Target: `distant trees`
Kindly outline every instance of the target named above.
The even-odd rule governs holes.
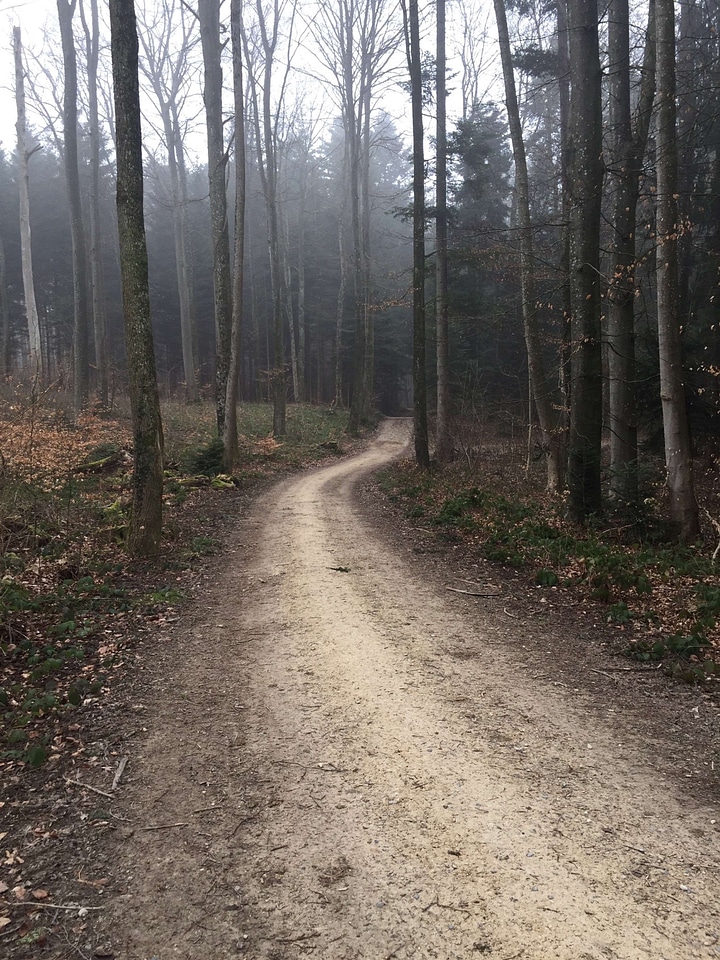
[[[717,78],[719,13],[712,7],[653,0],[642,10],[611,0],[606,16],[595,0],[495,5],[507,119],[483,86],[489,48],[470,2],[405,7],[409,58],[403,63],[402,20],[383,0],[334,0],[319,6],[313,21],[291,0],[222,5],[216,0],[198,0],[197,18],[187,4],[164,0],[141,14],[140,69],[146,93],[146,221],[154,337],[163,392],[181,387],[188,401],[213,392],[228,464],[234,457],[232,412],[238,399],[273,399],[275,434],[284,433],[287,401],[309,400],[349,405],[352,432],[366,422],[375,403],[388,412],[416,407],[419,462],[429,459],[432,437],[420,411],[436,412],[436,457],[442,462],[454,456],[447,415],[488,417],[528,431],[528,459],[547,463],[549,488],[567,494],[568,514],[583,524],[607,507],[632,513],[646,496],[644,458],[664,426],[668,484],[678,532],[691,539],[698,526],[689,468],[693,452],[711,445],[720,405],[720,310],[717,290],[720,85]],[[3,219],[2,342],[5,369],[41,372],[73,387],[82,406],[95,385],[101,403],[112,403],[113,385],[133,376],[120,330],[117,236],[110,202],[118,173],[105,77],[103,8],[94,0],[75,1],[58,0],[58,23],[63,66],[53,50],[31,56],[27,72],[16,44],[17,103],[27,85],[29,122],[18,123],[18,150],[0,177],[0,203],[11,211],[33,165],[20,215]],[[408,75],[413,89],[415,143],[388,113]],[[675,75],[678,116],[669,119],[667,86]],[[82,290],[94,322],[82,336]],[[28,279],[30,236],[34,250],[34,279]],[[436,116],[431,135],[419,108]],[[207,110],[205,129],[197,122],[203,96]],[[69,173],[65,191],[57,174],[63,164]],[[93,347],[97,375],[87,379]]]

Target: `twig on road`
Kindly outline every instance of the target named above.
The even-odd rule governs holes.
[[[111,790],[116,790],[119,784],[121,778],[127,765],[129,757],[122,757],[118,764],[113,780]]]
[[[66,779],[66,783],[84,788],[109,799],[114,799],[112,794],[77,780],[70,779]]]
[[[155,831],[189,826],[189,822],[177,822],[165,824],[153,825],[143,827],[139,828],[144,831]]]

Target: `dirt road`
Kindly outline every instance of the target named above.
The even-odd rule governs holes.
[[[653,750],[613,708],[588,710],[565,684],[533,678],[517,666],[517,624],[492,612],[492,602],[449,593],[441,582],[423,576],[361,514],[354,491],[359,480],[403,449],[408,424],[391,420],[367,453],[275,486],[241,525],[225,576],[210,589],[191,632],[181,626],[150,688],[143,720],[149,731],[129,769],[124,810],[130,821],[117,847],[124,893],[109,903],[108,940],[117,959],[329,958],[444,958],[681,960],[720,957],[718,809],[691,800],[655,769]]]

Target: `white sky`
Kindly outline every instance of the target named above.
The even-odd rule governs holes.
[[[15,131],[16,110],[14,96],[14,69],[12,45],[12,29],[15,24],[21,26],[23,43],[26,53],[40,55],[43,45],[43,37],[46,30],[56,37],[52,52],[60,54],[60,44],[57,23],[57,9],[55,0],[0,0],[0,144],[8,153],[14,149],[16,136]],[[477,10],[474,15],[474,30],[478,36],[486,35],[493,26],[488,0],[473,0]],[[483,41],[482,60],[490,75],[495,73],[496,44],[492,35]],[[409,106],[404,110],[406,96],[399,91],[397,95],[389,96],[387,105],[389,111],[397,116],[400,126],[404,126],[402,113],[409,113]],[[33,114],[32,104],[28,103],[28,124],[36,129],[43,124]],[[458,73],[449,79],[449,86],[456,89],[461,85]],[[448,25],[448,53],[450,57],[453,31],[450,19]],[[431,49],[434,36],[430,34],[424,44],[425,49]],[[448,18],[452,16],[456,4],[448,4]],[[106,9],[106,0],[101,0],[101,19]],[[457,65],[450,68],[451,73],[460,69]],[[30,94],[26,85],[26,95],[30,100]],[[451,112],[453,102],[451,98],[450,105]],[[488,84],[493,84],[490,77]]]
[[[22,32],[23,45],[39,48],[42,42],[43,29],[47,22],[55,23],[57,18],[57,9],[54,0],[0,0],[0,143],[8,153],[14,148],[16,135],[15,130],[16,111],[14,95],[14,66],[12,40],[13,26],[20,25]]]

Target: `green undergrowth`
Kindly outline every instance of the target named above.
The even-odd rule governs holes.
[[[0,761],[39,765],[60,748],[59,725],[104,690],[119,670],[142,618],[161,619],[186,596],[183,577],[204,557],[215,552],[222,542],[213,531],[245,501],[233,499],[259,482],[345,452],[347,414],[324,407],[288,405],[286,438],[272,439],[272,408],[262,404],[242,404],[238,409],[240,463],[231,476],[225,474],[212,404],[163,404],[166,455],[163,555],[157,564],[131,564],[123,554],[132,488],[132,462],[128,420],[122,415],[88,415],[81,429],[52,407],[24,406],[17,400],[0,408],[0,426],[10,438],[0,472]]]
[[[458,468],[424,473],[408,462],[387,469],[379,477],[380,488],[410,520],[420,521],[454,543],[464,545],[470,553],[491,562],[525,572],[533,587],[560,591],[577,600],[602,604],[607,622],[622,631],[624,653],[640,661],[662,663],[668,674],[691,682],[720,677],[720,591],[717,562],[699,546],[686,546],[664,542],[645,517],[642,524],[598,522],[581,529],[562,520],[561,506],[535,491],[512,490],[507,483],[501,492],[486,478],[479,479]]]

